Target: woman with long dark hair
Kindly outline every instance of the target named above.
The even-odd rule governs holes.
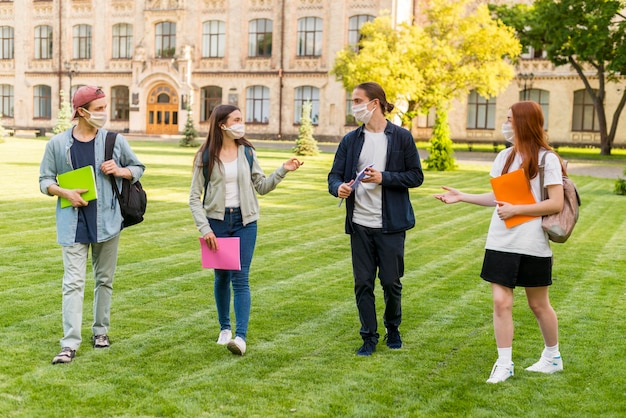
[[[219,105],[213,111],[209,119],[208,137],[195,156],[193,174],[189,200],[189,205],[197,227],[209,248],[215,250],[218,246],[217,237],[240,237],[240,258],[241,270],[225,270],[215,269],[214,291],[220,328],[217,344],[224,345],[234,354],[243,355],[246,351],[246,341],[251,301],[249,283],[249,272],[257,236],[257,221],[259,217],[259,205],[256,193],[263,195],[273,190],[288,172],[298,169],[303,163],[296,158],[291,158],[274,171],[270,176],[266,177],[260,166],[253,146],[245,137],[245,126],[240,108],[230,105]],[[234,310],[236,321],[236,332],[234,340],[230,320],[231,286],[234,297]]]
[[[464,193],[456,189],[444,186],[446,193],[434,195],[438,199],[447,204],[463,202],[484,206],[496,206],[490,224],[481,276],[486,281],[491,283],[493,298],[493,321],[498,354],[498,359],[493,367],[487,383],[499,383],[514,375],[514,365],[512,360],[513,322],[512,312],[515,286],[524,287],[528,303],[538,322],[545,346],[540,359],[525,370],[550,374],[564,369],[558,345],[558,319],[549,299],[549,287],[552,283],[552,253],[547,235],[541,227],[541,216],[558,212],[562,209],[564,200],[562,181],[562,175],[566,173],[564,165],[548,144],[543,128],[544,120],[541,108],[537,103],[528,100],[514,104],[508,111],[507,120],[502,127],[503,134],[512,145],[498,154],[491,169],[491,177],[497,177],[522,168],[537,203],[521,205],[496,200],[494,193],[474,194]],[[539,161],[546,152],[544,185],[550,198],[542,201],[539,176]],[[507,229],[504,221],[518,215],[536,217],[529,221]]]

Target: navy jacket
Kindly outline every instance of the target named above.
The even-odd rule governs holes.
[[[415,223],[415,217],[407,189],[420,186],[424,178],[419,155],[411,133],[407,130],[387,121],[387,125],[384,131],[388,140],[386,166],[382,174],[382,206],[383,232],[390,233],[405,231],[414,227]],[[337,196],[339,185],[348,182],[356,177],[357,165],[364,141],[364,125],[346,134],[339,144],[328,179],[329,192],[333,195]],[[346,201],[346,218],[345,231],[349,234],[353,233],[352,218],[354,207],[354,192]]]

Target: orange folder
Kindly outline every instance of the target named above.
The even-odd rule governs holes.
[[[529,181],[527,180],[523,169],[519,169],[491,179],[490,180],[496,200],[506,202],[512,204],[530,204],[537,203],[531,191]],[[504,221],[507,228],[510,228],[537,218],[537,216],[521,215],[517,215]]]

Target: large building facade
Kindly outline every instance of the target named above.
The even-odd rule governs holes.
[[[409,21],[419,12],[417,0],[14,0],[0,0],[0,110],[4,127],[43,128],[49,130],[54,126],[64,91],[66,101],[77,86],[92,84],[102,87],[109,98],[110,130],[153,135],[178,135],[183,129],[189,114],[202,136],[206,133],[206,123],[213,108],[220,103],[234,104],[242,108],[250,137],[289,139],[297,136],[303,103],[310,100],[316,139],[337,140],[354,127],[348,93],[329,71],[339,50],[358,41],[361,25],[384,12],[390,14],[394,22]],[[549,62],[532,52],[523,57],[518,66],[519,77],[497,98],[483,98],[473,92],[455,102],[450,120],[453,139],[484,141],[500,140],[499,127],[511,103],[526,98],[539,101],[546,112],[546,127],[551,137],[562,142],[599,143],[598,126],[582,82],[570,69],[553,68]],[[412,131],[417,138],[429,138],[433,117],[424,116],[416,121]],[[620,90],[607,93],[608,115],[617,106]],[[619,134],[615,143],[626,143],[626,134]]]

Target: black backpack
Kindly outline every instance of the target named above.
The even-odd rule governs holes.
[[[122,187],[121,194],[118,188],[114,176],[109,175],[112,186],[114,192],[120,205],[121,212],[123,219],[123,227],[128,227],[139,223],[143,221],[146,210],[147,202],[147,197],[139,180],[132,184],[130,180],[124,178],[122,181]],[[113,150],[117,136],[117,132],[107,132],[105,147],[105,160],[112,159]]]

